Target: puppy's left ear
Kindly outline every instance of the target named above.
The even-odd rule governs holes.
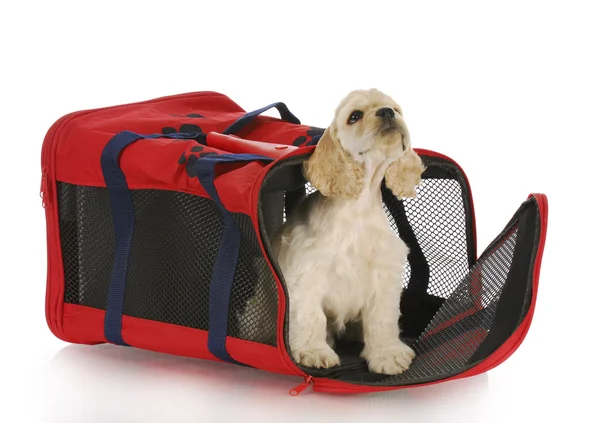
[[[320,140],[313,154],[304,164],[304,174],[306,178],[322,195],[327,196],[341,198],[357,198],[362,189],[363,179],[363,167],[352,158],[349,153],[344,150],[339,139],[337,137],[336,131],[330,126],[326,130]]]
[[[393,193],[397,198],[413,198],[417,196],[416,191],[416,187],[421,183],[421,176],[425,169],[421,159],[413,149],[409,147],[400,158],[391,164],[387,169],[385,173],[385,179],[386,185]]]

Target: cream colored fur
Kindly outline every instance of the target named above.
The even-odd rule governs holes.
[[[349,94],[338,106],[333,120],[304,169],[307,180],[319,190],[300,203],[271,241],[289,293],[289,341],[293,357],[298,363],[313,367],[333,367],[341,362],[333,349],[335,337],[343,335],[347,327],[352,327],[351,336],[366,343],[361,355],[373,373],[398,374],[407,369],[414,357],[414,351],[400,340],[399,320],[403,275],[408,249],[405,243],[393,233],[383,209],[380,189],[383,179],[396,196],[414,196],[423,168],[420,158],[411,148],[409,134],[400,108],[394,100],[377,90],[358,90]],[[394,116],[387,120],[375,114],[385,106],[395,110]],[[357,123],[348,123],[349,117],[356,109],[364,114]]]

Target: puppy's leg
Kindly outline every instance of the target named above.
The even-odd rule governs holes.
[[[327,368],[340,364],[340,359],[328,343],[333,341],[333,337],[329,336],[328,331],[327,318],[322,307],[322,302],[320,297],[314,293],[307,293],[299,294],[290,289],[290,310],[289,333],[289,342],[293,357],[297,363],[308,367]],[[299,286],[304,285],[299,282]]]
[[[329,344],[328,341],[332,342],[332,338],[328,339],[327,320],[325,315],[320,306],[312,307],[306,304],[296,304],[296,306],[302,305],[303,312],[291,313],[290,317],[289,334],[290,346],[294,358],[296,362],[308,367],[327,368],[340,364],[340,359]]]
[[[386,270],[380,270],[373,273],[376,279],[372,282],[377,285],[375,292],[366,304],[362,311],[363,327],[365,347],[360,356],[367,361],[370,372],[395,375],[407,370],[415,355],[414,351],[400,340],[400,330],[398,322],[400,315],[400,308],[399,303],[402,287],[401,282],[401,272],[397,273],[394,269]]]

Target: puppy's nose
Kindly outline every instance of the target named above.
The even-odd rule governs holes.
[[[384,107],[376,111],[376,116],[378,116],[386,119],[390,119],[394,118],[395,114],[394,110],[392,108],[388,107]]]

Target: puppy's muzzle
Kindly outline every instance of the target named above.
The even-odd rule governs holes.
[[[383,107],[385,108],[381,108],[376,112],[376,116],[380,117],[385,120],[392,120],[395,116],[395,112],[392,108],[388,107]]]
[[[396,118],[395,112],[392,108],[388,107],[383,107],[376,111],[375,115],[380,118],[379,123],[379,135],[390,135],[401,130],[399,123]]]

